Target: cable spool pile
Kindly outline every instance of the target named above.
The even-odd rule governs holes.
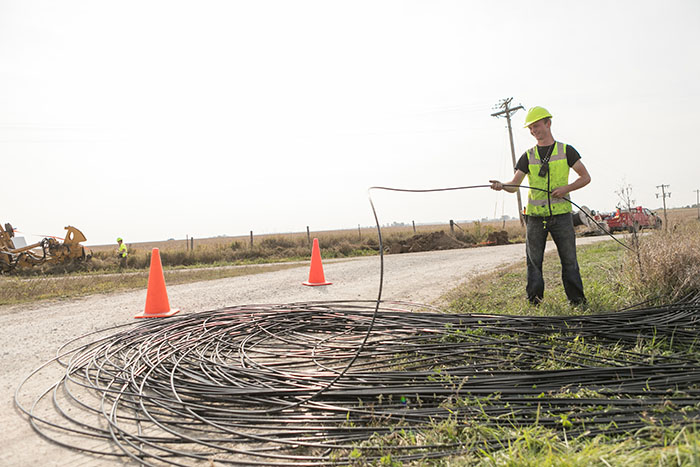
[[[568,317],[536,317],[451,314],[407,303],[366,301],[316,302],[279,305],[238,306],[127,325],[80,338],[59,349],[59,356],[32,373],[17,389],[15,401],[41,435],[72,449],[148,465],[191,465],[201,463],[260,465],[347,465],[350,454],[360,452],[364,461],[375,462],[388,453],[397,461],[440,457],[507,445],[508,439],[490,439],[477,426],[526,426],[534,424],[565,431],[568,437],[633,432],[649,425],[692,424],[700,421],[700,365],[696,349],[699,332],[700,301],[693,299],[672,306],[634,309],[613,313]],[[422,442],[419,434],[442,423],[452,423],[461,436],[441,442]],[[54,381],[50,389],[39,397],[23,394],[23,387],[34,377]],[[399,436],[414,436],[419,442],[402,444]],[[647,344],[664,352],[646,352]]]

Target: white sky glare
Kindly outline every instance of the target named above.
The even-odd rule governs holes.
[[[489,116],[500,99],[513,96],[513,105],[544,106],[553,113],[553,136],[579,149],[593,182],[571,196],[575,203],[610,211],[620,201],[615,192],[628,183],[638,204],[660,207],[656,185],[670,184],[670,207],[694,204],[700,166],[696,138],[700,97],[700,4],[697,0],[643,1],[345,1],[73,1],[0,0],[0,149],[2,167],[0,223],[9,222],[26,235],[62,235],[65,224],[82,229],[90,245],[113,243],[117,235],[129,242],[228,235],[350,228],[374,224],[366,190],[372,185],[419,189],[484,184],[491,178],[510,180],[512,165],[505,120]],[[434,222],[517,214],[516,196],[482,189],[431,195],[373,192],[380,222]],[[525,111],[513,115],[516,158],[535,143],[523,125]]]

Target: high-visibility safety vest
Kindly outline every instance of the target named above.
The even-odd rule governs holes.
[[[550,192],[557,188],[568,184],[569,170],[566,154],[566,145],[556,141],[549,159],[547,175],[539,176],[542,163],[537,145],[527,151],[529,172],[528,177],[529,187],[538,188],[529,190],[528,201],[526,208],[526,215],[540,217],[545,217],[573,212],[568,194],[565,198],[553,198]]]
[[[122,257],[126,257],[128,253],[127,247],[125,243],[122,243],[119,248],[119,256]]]

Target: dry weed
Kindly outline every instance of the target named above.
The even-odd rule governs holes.
[[[631,252],[627,255],[625,264],[626,280],[632,291],[641,298],[654,298],[675,300],[690,294],[700,293],[700,224],[695,220],[674,225],[668,232],[660,230],[641,237],[639,241],[639,259],[636,254]]]

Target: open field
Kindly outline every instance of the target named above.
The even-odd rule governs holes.
[[[128,269],[143,269],[149,266],[151,250],[158,247],[164,267],[188,267],[206,265],[236,265],[304,260],[310,258],[312,239],[317,238],[324,258],[342,258],[377,255],[379,247],[379,236],[376,229],[366,228],[303,233],[274,234],[255,236],[251,245],[250,237],[243,236],[197,239],[193,241],[175,240],[155,242],[127,243],[129,250]],[[429,225],[415,226],[396,226],[382,227],[382,245],[386,254],[472,247],[487,243],[491,234],[505,230],[509,242],[522,242],[525,232],[516,221],[483,224],[479,222],[464,224]],[[88,266],[88,270],[116,270],[115,248],[109,244],[91,248],[93,257]]]
[[[668,209],[666,214],[670,225],[674,225],[685,221],[695,219],[699,219],[698,214],[698,209],[693,207],[694,208],[680,208]],[[663,209],[659,209],[654,211],[655,213],[663,219],[664,216]]]
[[[307,232],[296,232],[272,234],[254,234],[253,241],[254,245],[258,245],[266,239],[285,239],[293,242],[308,243],[309,238],[319,238],[322,245],[326,243],[330,244],[344,240],[355,242],[370,239],[377,242],[378,236],[376,227],[364,227],[359,229],[355,228],[339,230],[311,231],[307,237]],[[503,230],[508,231],[511,241],[524,241],[524,229],[517,220],[458,223],[455,227],[455,233],[468,232],[479,238],[484,237],[484,233]],[[432,232],[441,231],[450,232],[450,224],[444,224],[416,225],[414,230],[412,226],[385,226],[381,228],[383,237],[389,240],[393,237],[406,238],[416,234],[427,234]],[[189,248],[187,240],[181,239],[130,243],[126,238],[126,242],[133,251],[149,251],[153,248],[159,248],[161,252],[166,251],[185,251]],[[221,236],[205,238],[194,238],[194,244],[195,248],[207,246],[228,247],[235,243],[246,247],[250,247],[250,236],[245,234],[240,236]],[[697,208],[675,208],[667,210],[667,217],[671,225],[690,219],[697,218],[698,212]],[[100,245],[87,245],[94,252],[106,252],[111,253],[116,249],[116,244]],[[654,212],[663,218],[663,210],[659,209]]]
[[[254,246],[266,239],[276,239],[283,238],[295,242],[299,241],[308,243],[308,239],[318,238],[329,243],[340,240],[347,240],[360,241],[368,239],[378,240],[377,227],[363,227],[353,229],[314,231],[310,231],[308,237],[306,232],[297,232],[266,234],[254,234],[253,239]],[[389,238],[393,236],[408,237],[415,234],[424,234],[442,230],[443,231],[450,231],[450,224],[420,224],[415,226],[415,231],[411,225],[399,226],[382,226],[382,236]],[[486,231],[506,230],[513,233],[515,237],[525,234],[520,229],[519,220],[504,221],[459,223],[454,229],[458,232],[462,229],[469,231],[474,230],[475,226]],[[187,240],[183,239],[131,243],[126,239],[128,245],[133,249],[149,251],[153,248],[158,248],[163,251],[188,249]],[[250,235],[242,235],[240,236],[222,236],[194,239],[195,248],[202,246],[228,246],[235,242],[250,247]],[[115,250],[115,245],[86,245],[94,252],[111,252]]]

